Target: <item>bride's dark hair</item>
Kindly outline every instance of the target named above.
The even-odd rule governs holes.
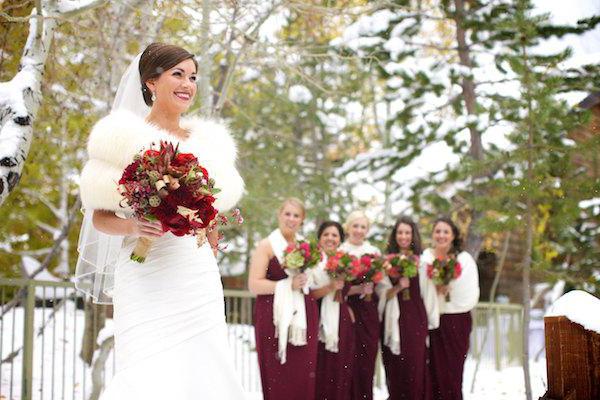
[[[142,84],[142,90],[144,101],[149,106],[153,105],[152,94],[145,82],[150,79],[157,78],[165,71],[170,69],[183,61],[190,59],[194,62],[197,70],[198,64],[193,54],[178,46],[162,43],[152,43],[145,49],[141,55],[139,63],[139,71]]]

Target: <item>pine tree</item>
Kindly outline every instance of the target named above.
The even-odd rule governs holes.
[[[466,243],[467,250],[476,257],[480,250],[485,229],[485,209],[477,207],[478,201],[488,195],[491,170],[482,168],[491,152],[510,145],[510,139],[505,138],[514,122],[503,119],[498,112],[505,90],[518,90],[518,82],[511,76],[507,77],[498,63],[510,36],[501,25],[512,20],[515,6],[512,1],[479,1],[445,0],[440,2],[399,0],[385,5],[366,19],[357,23],[358,38],[351,37],[347,47],[363,55],[365,62],[376,65],[386,87],[386,101],[391,102],[395,114],[386,123],[391,126],[393,139],[389,151],[357,166],[377,171],[385,167],[395,176],[396,185],[411,185],[411,199],[413,211],[424,215],[456,211],[457,206],[467,208],[469,227]],[[582,68],[556,72],[565,77],[558,91],[589,90],[596,84],[598,67],[589,65]],[[545,21],[537,27],[538,38],[585,32],[596,27],[599,17],[580,21],[576,26],[555,26]],[[414,175],[415,165],[427,172]],[[431,161],[425,165],[422,161],[424,157]],[[394,202],[401,197],[397,193]]]

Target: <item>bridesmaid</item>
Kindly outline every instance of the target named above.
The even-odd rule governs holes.
[[[294,400],[311,400],[315,398],[315,380],[318,334],[318,311],[316,302],[311,294],[303,295],[300,290],[307,282],[307,276],[303,273],[290,278],[282,268],[284,250],[290,244],[294,243],[305,216],[305,207],[299,199],[289,198],[284,201],[278,212],[278,228],[258,244],[251,261],[248,282],[249,290],[257,295],[254,316],[256,345],[264,399],[269,400],[289,399]],[[274,316],[279,326],[274,326]]]
[[[458,228],[451,219],[443,217],[438,219],[434,222],[432,236],[433,248],[425,250],[421,259],[421,273],[426,273],[427,265],[431,265],[435,258],[446,259],[455,256],[462,268],[462,274],[456,279],[451,281],[449,285],[436,287],[440,316],[439,328],[430,331],[430,367],[433,391],[433,400],[462,400],[462,387],[464,363],[468,352],[470,335],[472,327],[471,311],[476,305],[479,299],[479,290],[478,268],[472,256],[461,249],[462,242]],[[446,293],[450,293],[450,301],[446,302]],[[433,286],[433,282],[429,280],[429,285]]]
[[[317,369],[316,400],[347,400],[351,398],[352,380],[352,370],[354,358],[355,333],[354,328],[354,317],[347,301],[338,302],[334,299],[336,290],[342,290],[343,299],[349,288],[349,284],[344,284],[344,280],[331,280],[324,269],[327,259],[326,255],[315,277],[317,288],[312,292],[314,297],[321,300],[320,313],[320,326]],[[344,238],[344,233],[342,227],[338,222],[326,221],[319,226],[318,233],[319,244],[326,254],[331,254],[337,250]],[[337,330],[333,325],[337,323]]]
[[[427,293],[420,290],[420,280],[427,280],[426,274],[419,274],[411,278],[393,278],[387,277],[378,285],[377,290],[380,296],[380,313],[383,313],[382,340],[382,359],[386,374],[386,378],[389,395],[388,400],[431,400],[431,391],[427,358],[428,315],[422,296]],[[387,249],[387,254],[421,255],[422,250],[420,234],[417,226],[410,217],[402,216],[397,220],[389,237]],[[432,291],[428,304],[436,303],[436,291]],[[404,290],[408,291],[410,298],[404,298]],[[432,325],[436,327],[438,323],[434,320]]]
[[[380,327],[377,306],[377,296],[373,292],[373,285],[369,283],[351,286],[348,295],[348,302],[356,318],[355,331],[356,336],[355,347],[355,360],[353,376],[353,387],[351,400],[373,400],[373,380],[380,333]],[[368,217],[362,211],[354,211],[348,217],[345,224],[345,229],[348,235],[347,240],[340,246],[341,250],[357,257],[367,254],[380,254],[380,251],[366,240],[370,225]],[[374,294],[370,301],[365,295]]]

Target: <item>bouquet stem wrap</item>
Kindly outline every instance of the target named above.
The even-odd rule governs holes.
[[[151,247],[155,240],[147,237],[140,237],[137,241],[135,247],[132,252],[130,256],[130,260],[140,263],[144,263],[147,256],[149,252]]]
[[[342,290],[339,289],[335,291],[334,297],[334,301],[335,301],[339,303],[343,303],[343,299]]]

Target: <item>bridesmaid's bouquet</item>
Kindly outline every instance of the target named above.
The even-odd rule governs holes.
[[[350,272],[352,268],[352,264],[357,258],[353,256],[344,252],[339,251],[332,255],[328,258],[326,266],[326,270],[329,276],[333,279],[342,279],[345,281],[354,280]],[[334,297],[335,301],[340,303],[343,301],[342,290],[336,290]]]
[[[175,236],[196,235],[199,246],[206,242],[206,229],[212,229],[216,223],[217,210],[213,206],[215,196],[220,190],[214,187],[214,180],[210,178],[207,170],[200,165],[196,157],[190,153],[182,153],[172,143],[161,141],[158,149],[143,150],[134,157],[134,161],[126,167],[119,182],[119,190],[127,206],[131,207],[137,218],[160,222],[164,232],[171,231]],[[143,264],[154,240],[140,236],[130,257],[130,259]]]
[[[377,284],[384,278],[385,270],[383,263],[378,262],[379,256],[371,254],[366,254],[356,259],[352,263],[352,267],[350,272],[354,282],[358,284],[369,283]],[[367,301],[371,301],[372,296],[369,294],[365,296]]]
[[[441,258],[436,258],[432,264],[427,265],[427,273],[429,278],[437,285],[442,285],[446,286],[453,280],[459,278],[462,272],[462,265],[453,257],[445,259]],[[448,303],[450,300],[450,296],[447,292],[445,299]]]
[[[387,267],[386,272],[389,277],[393,279],[403,278],[411,278],[417,276],[419,259],[417,255],[411,255],[399,254],[393,253],[395,254],[389,254],[381,258],[381,262]],[[410,292],[408,288],[403,289],[403,300],[410,300]]]
[[[284,268],[302,273],[309,269],[315,268],[322,261],[322,251],[316,240],[308,240],[306,241],[299,241],[294,244],[289,245],[285,250],[284,255]],[[303,292],[308,295],[308,286],[304,286]]]

